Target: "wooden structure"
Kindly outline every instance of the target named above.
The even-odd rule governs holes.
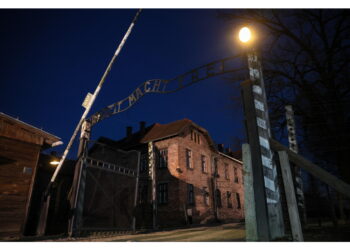
[[[53,146],[59,142],[60,138],[46,132],[5,114],[0,112],[0,237],[20,236],[24,234],[24,230],[27,223],[34,183],[37,171],[37,165],[40,153],[42,150]]]

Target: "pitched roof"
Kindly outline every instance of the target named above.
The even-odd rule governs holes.
[[[156,123],[148,132],[142,139],[140,142],[143,143],[148,143],[146,142],[162,139],[168,137],[174,136],[180,134],[184,128],[192,124],[191,120],[184,118],[186,119],[180,120],[166,124],[162,124]]]
[[[11,126],[10,124],[8,127],[3,126],[1,131],[0,132],[4,133],[4,136],[14,138],[25,141],[32,142],[32,141],[28,139],[32,137],[31,135],[43,138],[44,146],[50,146],[54,143],[60,141],[60,138],[43,130],[33,126],[20,120],[10,116],[1,112],[0,113],[0,120],[4,120],[10,122]],[[11,130],[13,126],[16,126],[18,131],[21,131],[21,133],[11,133],[12,130]],[[31,134],[28,136],[24,136],[23,133]]]
[[[219,152],[214,142],[211,138],[208,132],[203,128],[196,124],[192,121],[186,118],[181,120],[176,121],[166,124],[162,124],[156,123],[149,126],[144,129],[144,131],[138,131],[134,133],[129,136],[117,141],[104,137],[100,137],[90,150],[93,151],[101,145],[109,147],[122,149],[127,150],[146,143],[153,141],[163,140],[164,139],[181,134],[184,130],[190,126],[194,127],[203,133],[207,140],[210,146],[214,151]],[[236,158],[237,157],[226,153],[220,152],[220,154],[224,155],[230,158],[232,157]],[[236,161],[241,162],[240,160],[235,159]]]
[[[186,128],[190,126],[192,126],[196,128],[200,131],[201,131],[208,141],[210,146],[215,150],[217,150],[214,142],[211,138],[208,132],[203,128],[196,124],[192,121],[186,118],[181,120],[176,121],[166,124],[161,124],[157,123],[152,126],[146,135],[142,138],[141,143],[147,143],[147,142],[159,140],[178,135]]]
[[[143,132],[139,131],[130,135],[129,137],[125,137],[121,140],[115,141],[105,137],[100,137],[96,143],[101,143],[108,146],[118,148],[128,149],[138,145],[147,143],[151,141],[155,141],[160,140],[174,136],[179,135],[185,129],[190,126],[192,126],[196,128],[203,133],[214,150],[216,150],[215,144],[205,129],[196,124],[192,121],[186,118],[181,120],[176,121],[166,124],[162,124],[156,123],[149,126],[145,128]]]

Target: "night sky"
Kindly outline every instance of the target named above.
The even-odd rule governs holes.
[[[137,9],[61,10],[57,9],[45,10],[3,10],[0,14],[0,111],[53,134],[61,138],[65,145],[54,148],[59,154],[63,152],[84,110],[81,105],[87,93],[93,93],[112,56],[136,13]],[[144,9],[122,51],[115,63],[89,115],[128,96],[140,84],[153,78],[169,79],[212,61],[236,54],[239,50],[233,39],[235,28],[232,24],[219,18],[216,10],[174,9]],[[167,123],[184,118],[188,118],[208,130],[213,139],[217,143],[232,144],[233,136],[243,137],[242,109],[234,105],[230,98],[239,96],[239,83],[228,80],[228,76],[223,75],[205,80],[174,94],[148,94],[130,109],[101,122],[94,127],[92,133],[93,140],[102,135],[112,139],[121,139],[125,134],[125,127],[130,125],[138,131],[139,121],[146,121],[147,125],[155,123]]]

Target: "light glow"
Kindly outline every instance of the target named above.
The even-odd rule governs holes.
[[[251,40],[251,35],[252,37],[250,29],[247,27],[243,27],[239,32],[239,38],[241,42],[246,43]]]
[[[52,165],[58,165],[59,163],[59,161],[54,160],[49,163]]]

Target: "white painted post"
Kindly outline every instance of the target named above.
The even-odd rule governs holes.
[[[156,182],[155,163],[155,159],[154,146],[152,141],[151,141],[149,142],[148,143],[148,164],[149,176],[151,177],[152,183],[152,197],[153,225],[153,229],[156,229],[156,225],[157,221],[156,218],[157,214],[157,210],[156,187]]]
[[[277,169],[273,159],[273,153],[270,148],[269,141],[271,135],[267,101],[261,62],[256,51],[252,50],[247,53],[248,59],[249,74],[252,84],[250,91],[249,87],[247,91],[252,92],[252,100],[254,107],[254,111],[245,111],[245,113],[250,112],[254,112],[254,116],[250,122],[247,118],[247,124],[251,123],[250,128],[246,128],[257,130],[253,137],[253,132],[246,131],[252,135],[248,137],[248,141],[251,147],[252,155],[253,171],[263,171],[263,186],[259,184],[265,191],[268,218],[269,236],[269,240],[274,240],[284,236],[284,226],[281,201],[277,175]],[[259,145],[255,145],[254,141],[258,141]],[[245,108],[247,105],[245,102]],[[255,192],[259,192],[256,189]],[[260,166],[262,169],[259,170]]]
[[[291,105],[286,105],[285,107],[286,113],[286,117],[288,136],[289,145],[289,149],[297,154],[298,154],[298,145],[296,135],[296,130],[294,116],[293,106]],[[306,225],[306,216],[305,201],[303,189],[303,182],[301,176],[301,170],[299,166],[293,165],[296,190],[297,194],[297,200],[300,213],[302,218],[302,222]]]
[[[288,210],[290,222],[292,233],[293,241],[304,241],[303,238],[302,230],[299,215],[297,202],[295,193],[294,188],[293,179],[290,165],[287,153],[284,151],[278,151],[280,162],[283,181],[285,191]]]

